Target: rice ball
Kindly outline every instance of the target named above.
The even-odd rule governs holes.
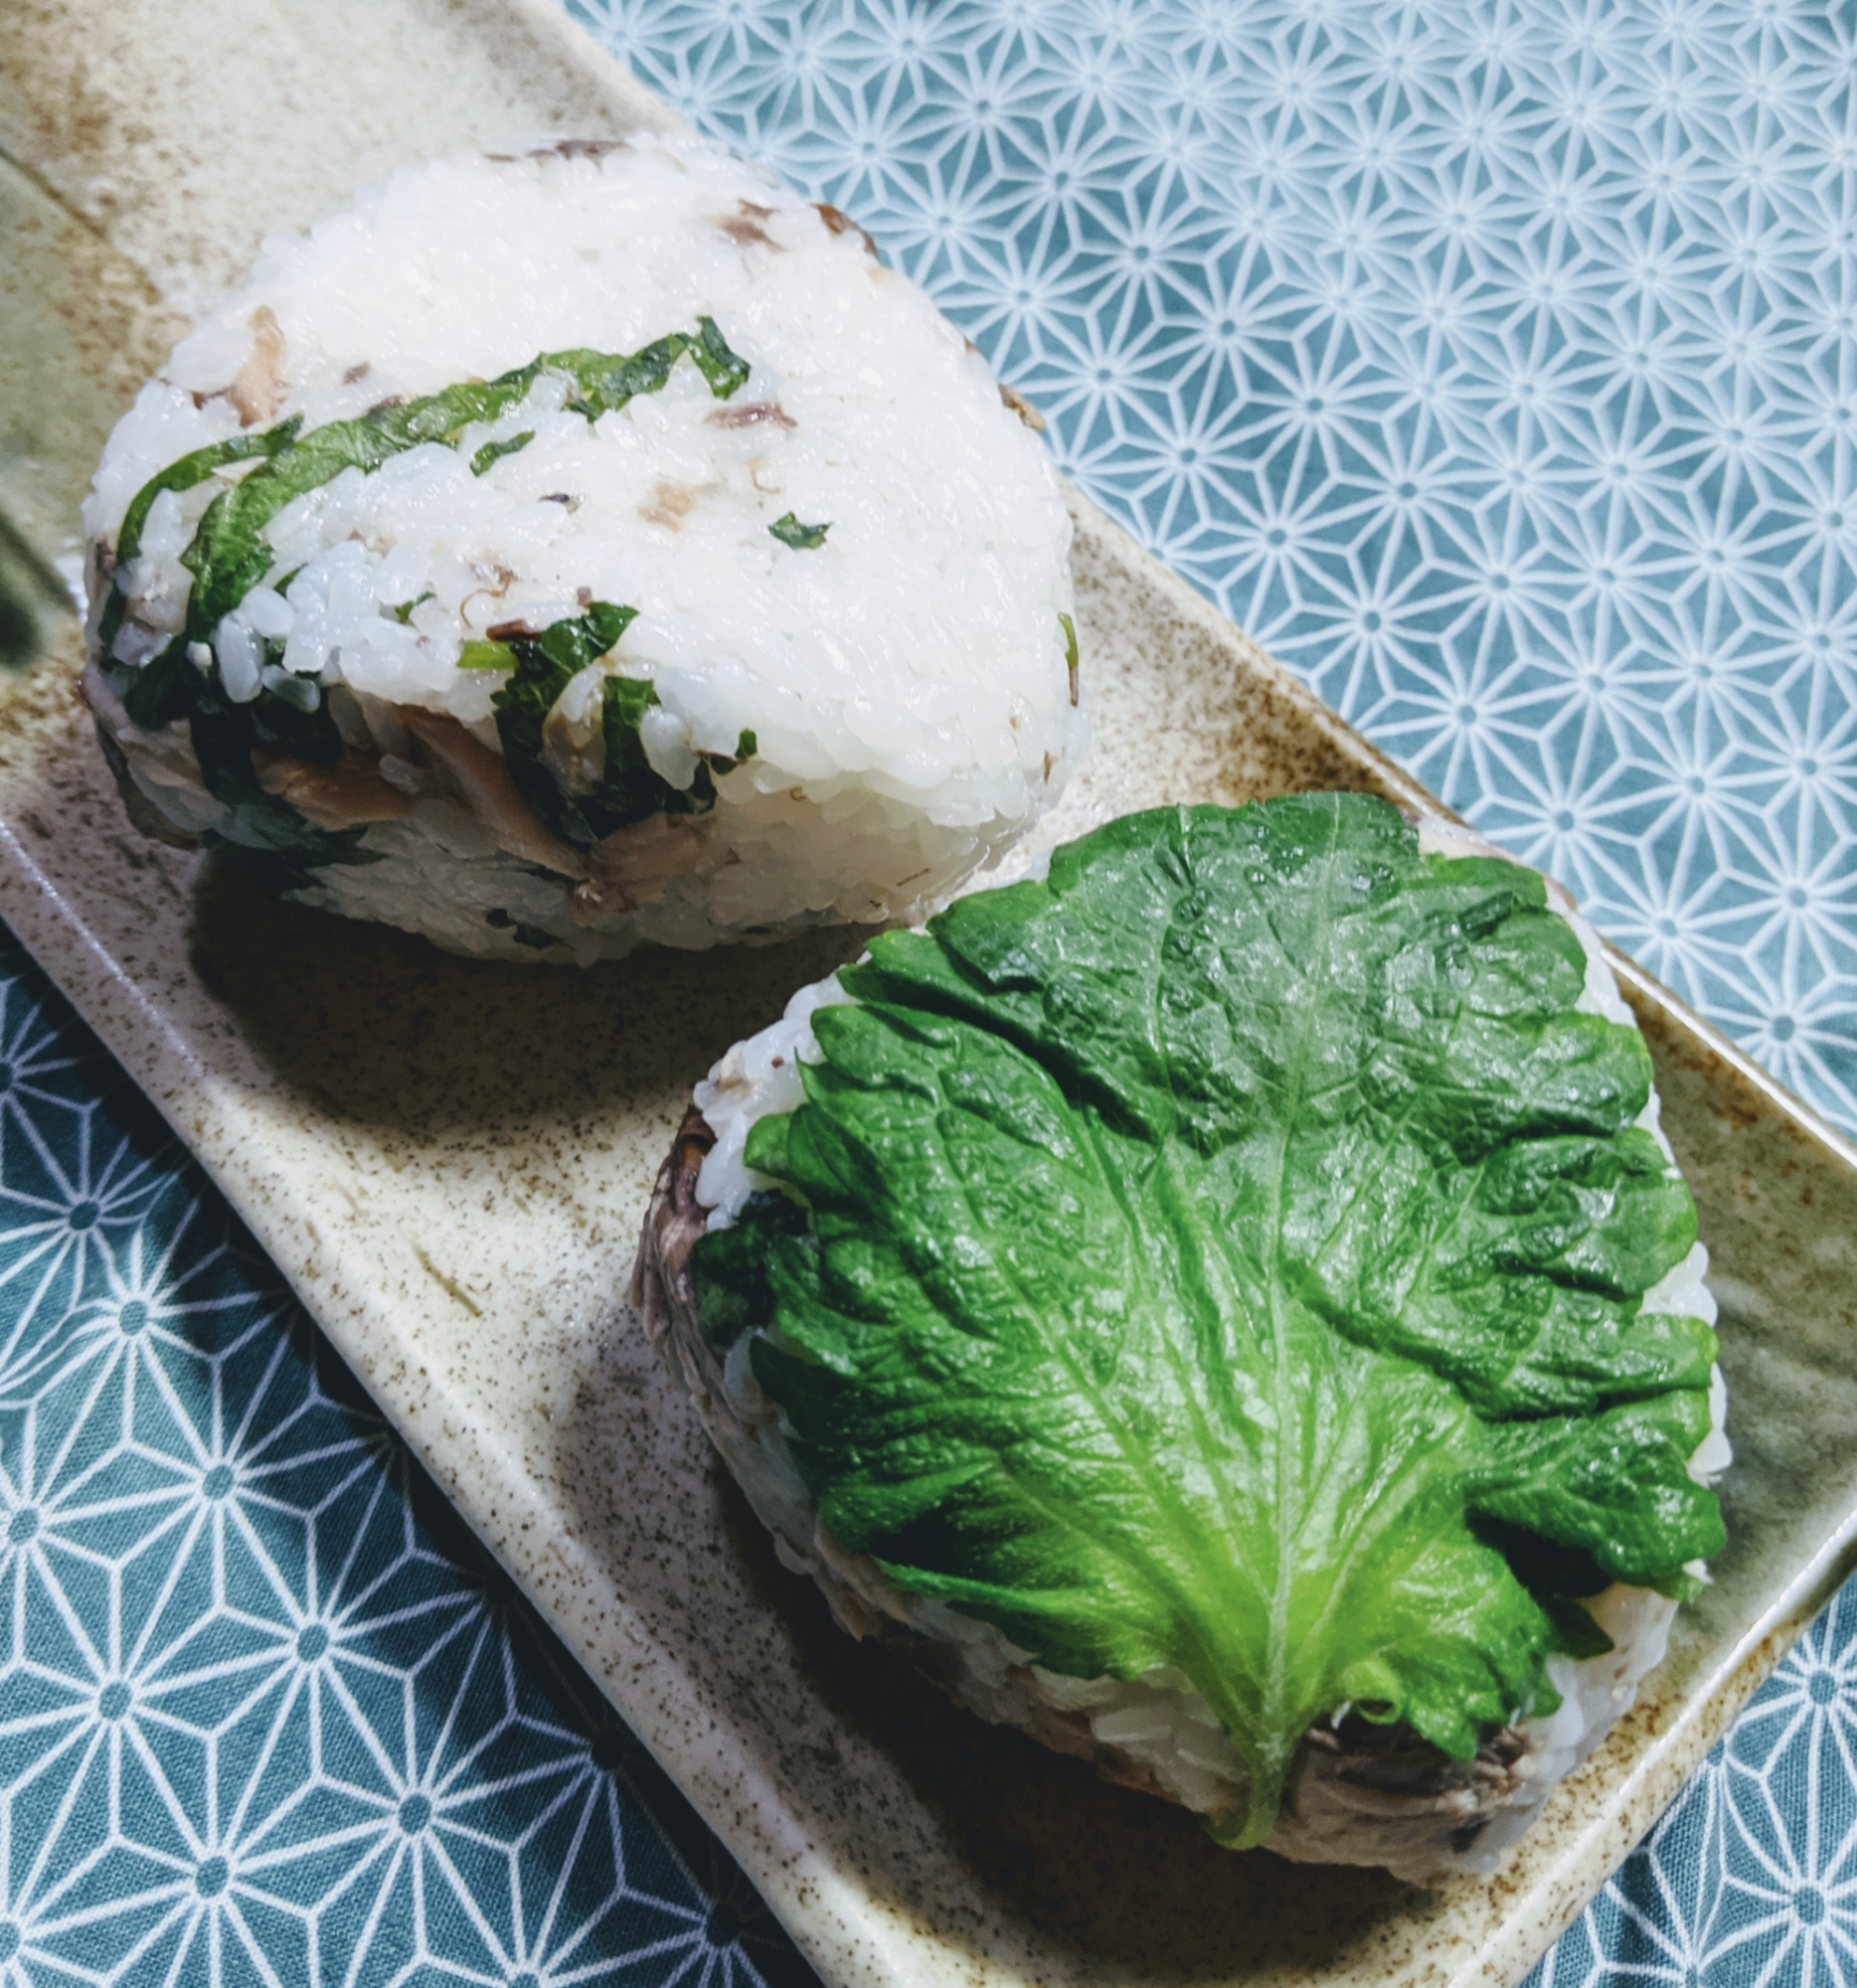
[[[912,282],[879,262],[859,230],[711,144],[654,135],[409,167],[303,238],[268,243],[250,283],[183,341],[111,433],[84,507],[89,656],[84,687],[132,817],[165,840],[208,845],[290,900],[415,930],[461,953],[589,962],[649,942],[695,948],[825,924],[907,920],[1009,848],[1057,797],[1084,748],[1065,500],[1023,407]]]

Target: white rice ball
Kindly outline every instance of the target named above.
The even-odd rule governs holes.
[[[693,1396],[709,1432],[790,1570],[813,1577],[846,1629],[935,1651],[929,1671],[954,1699],[984,1718],[1091,1760],[1106,1779],[1159,1795],[1209,1817],[1243,1806],[1247,1770],[1210,1706],[1182,1673],[1162,1665],[1135,1679],[1074,1678],[1044,1669],[993,1626],[942,1601],[907,1592],[830,1534],[795,1462],[780,1411],[754,1377],[749,1333],[719,1355],[697,1319],[686,1263],[695,1236],[731,1228],[754,1193],[778,1186],[747,1165],[748,1136],[761,1118],[793,1112],[805,1101],[801,1068],[821,1060],[813,1019],[820,1009],[857,1000],[833,975],[796,991],[780,1019],[730,1048],[692,1095],[703,1141],[689,1146],[687,1120],[647,1211],[631,1295],[645,1329],[671,1373]],[[1418,1744],[1397,1759],[1308,1744],[1268,1846],[1291,1861],[1377,1866],[1419,1886],[1496,1870],[1557,1786],[1602,1743],[1665,1654],[1678,1603],[1651,1589],[1614,1582],[1584,1604],[1613,1647],[1596,1657],[1550,1656],[1546,1671],[1561,1704],[1553,1714],[1515,1720],[1461,1767]],[[1595,932],[1551,881],[1548,902],[1579,936],[1588,964],[1578,1010],[1635,1029]],[[1642,1309],[1716,1322],[1707,1249],[1699,1242],[1642,1296]],[[1688,1462],[1693,1481],[1711,1485],[1734,1459],[1726,1429],[1727,1386],[1717,1365],[1710,1390],[1711,1428]],[[1460,825],[1428,816],[1419,821],[1421,850],[1452,857],[1502,853]],[[1636,1120],[1674,1165],[1654,1088]]]
[[[878,262],[858,231],[712,145],[655,136],[410,167],[301,239],[268,243],[251,283],[183,342],[112,432],[84,507],[92,616],[87,692],[132,811],[155,833],[214,842],[296,900],[421,931],[455,951],[590,960],[652,942],[694,947],[820,924],[910,918],[1010,846],[1056,798],[1085,746],[1071,614],[1068,514],[1050,460],[973,351],[914,285]],[[619,392],[609,360],[644,354]]]

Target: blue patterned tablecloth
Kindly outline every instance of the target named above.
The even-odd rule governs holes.
[[[1857,1127],[1857,3],[1822,0],[570,0],[576,15],[690,117],[857,216],[1047,414],[1058,460],[1087,490],[1457,807],[1575,888],[1601,924],[1835,1120]],[[0,951],[0,1984],[559,1984],[801,1988],[807,1973],[729,1863],[434,1496],[196,1170],[28,961]],[[1857,1590],[1845,1590],[1639,1852],[1544,1966],[1556,1988],[1627,1979],[1684,1988],[1819,1988],[1857,1978]]]

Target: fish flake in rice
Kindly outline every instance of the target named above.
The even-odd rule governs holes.
[[[303,238],[269,243],[250,283],[184,341],[112,432],[86,503],[93,705],[122,778],[181,835],[205,835],[299,901],[420,930],[455,951],[590,960],[653,941],[683,946],[909,917],[1003,853],[1057,797],[1088,737],[1073,675],[1069,516],[1050,460],[972,350],[912,283],[875,260],[861,237],[722,150],[696,140],[655,137],[409,167]],[[524,732],[506,710],[525,673],[549,688]],[[610,642],[588,647],[591,611],[606,603],[627,615]],[[562,630],[576,665],[567,684],[541,651]],[[173,770],[192,753],[195,792],[177,798]],[[242,503],[259,520],[254,537],[232,529]],[[500,778],[462,741],[510,763]]]

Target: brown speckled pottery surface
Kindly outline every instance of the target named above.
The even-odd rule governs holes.
[[[127,827],[73,691],[79,641],[54,563],[74,550],[75,508],[105,430],[199,302],[233,278],[265,232],[301,226],[401,160],[554,131],[612,132],[670,117],[542,0],[12,0],[0,80],[0,555],[12,592],[35,589],[41,653],[0,691],[0,910],[191,1144],[419,1454],[726,1842],[832,1983],[1500,1983],[1516,1980],[1635,1841],[1840,1574],[1857,1517],[1857,1156],[1628,965],[1621,967],[1656,1056],[1669,1127],[1715,1254],[1738,1463],[1725,1488],[1732,1543],[1631,1717],[1552,1804],[1501,1877],[1417,1895],[1377,1876],[1301,1869],[1216,1850],[1189,1818],[970,1720],[832,1628],[811,1585],[783,1573],[619,1302],[650,1181],[696,1076],[848,949],[829,938],[757,952],[647,957],[587,973],[453,961],[402,936],[268,904],[195,859],[141,843]],[[1129,806],[1342,783],[1417,797],[1417,789],[1097,514],[1079,502],[1080,623],[1096,718],[1095,758],[1039,844]]]

